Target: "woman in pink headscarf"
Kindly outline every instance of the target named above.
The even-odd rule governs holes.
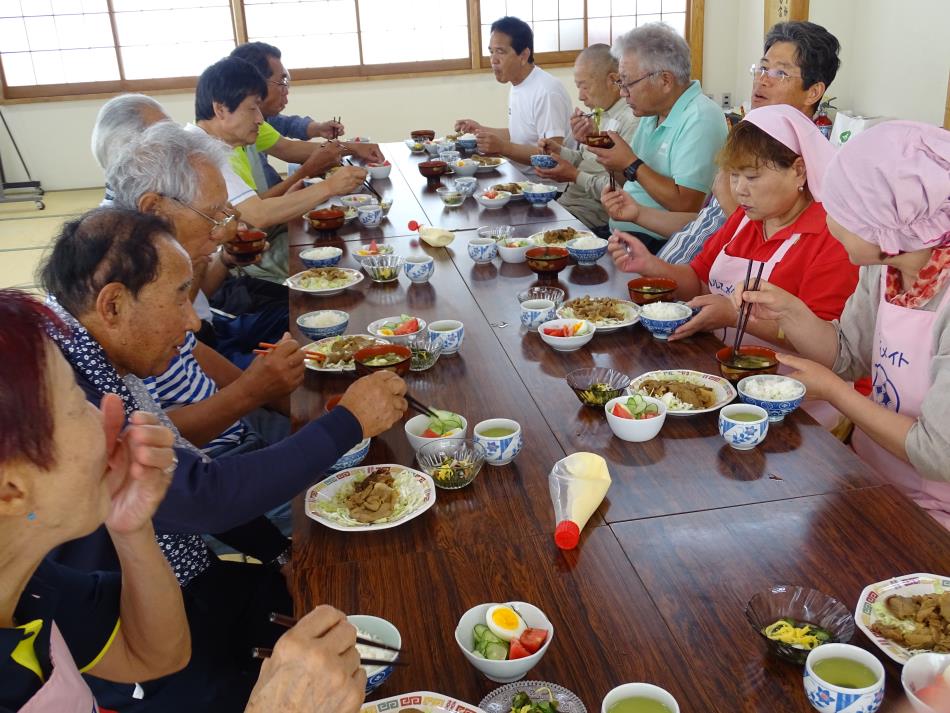
[[[838,321],[828,322],[812,313],[801,300],[772,285],[766,285],[758,292],[745,292],[741,298],[754,304],[753,317],[778,323],[802,357],[780,357],[807,386],[809,397],[828,400],[856,424],[852,445],[857,453],[950,529],[950,334],[950,133],[934,126],[902,121],[883,123],[847,142],[827,169],[824,197],[828,226],[861,271],[859,286]],[[867,375],[873,379],[872,406],[841,379]]]
[[[699,254],[687,265],[671,265],[654,256],[634,237],[616,230],[610,239],[610,253],[620,271],[673,278],[678,284],[676,295],[701,311],[672,335],[671,340],[684,338],[696,332],[733,327],[739,314],[732,296],[743,284],[750,260],[762,265],[762,278],[801,298],[811,310],[829,320],[839,315],[857,282],[857,269],[849,263],[847,253],[828,231],[825,212],[820,201],[825,171],[835,152],[815,126],[803,113],[787,105],[774,105],[752,110],[730,134],[718,160],[730,180],[732,193],[740,205],[719,231],[710,237]],[[780,346],[787,344],[778,324],[762,319],[749,325],[747,343],[756,339]],[[728,341],[728,333],[719,334]]]

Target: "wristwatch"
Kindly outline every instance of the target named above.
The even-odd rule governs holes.
[[[637,172],[640,166],[644,163],[643,159],[638,158],[626,168],[624,169],[623,174],[626,180],[632,182],[636,181]]]
[[[280,569],[291,561],[292,547],[288,547],[269,563],[270,566],[275,569]]]

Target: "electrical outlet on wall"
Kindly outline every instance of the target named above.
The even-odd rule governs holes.
[[[727,110],[732,109],[732,102],[731,93],[726,92],[722,94],[721,107],[722,109]]]

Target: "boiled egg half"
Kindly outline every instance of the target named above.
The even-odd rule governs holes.
[[[523,619],[512,607],[505,605],[493,605],[488,610],[486,616],[486,624],[492,633],[504,641],[509,641],[519,638],[527,627]]]

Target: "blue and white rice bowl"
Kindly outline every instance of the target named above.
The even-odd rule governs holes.
[[[593,235],[585,235],[567,242],[565,246],[571,256],[579,266],[588,266],[593,265],[602,257],[606,254],[608,246],[608,241]]]
[[[557,161],[552,156],[545,154],[537,154],[530,157],[530,162],[532,166],[536,168],[549,169],[556,167]]]
[[[331,267],[336,265],[340,262],[342,255],[342,248],[326,246],[324,247],[313,247],[300,251],[299,256],[303,264],[308,268],[314,268]]]
[[[296,321],[298,327],[309,339],[316,340],[343,334],[348,326],[349,316],[347,312],[339,310],[317,310],[300,315]]]
[[[379,617],[364,615],[350,615],[346,618],[357,630],[360,637],[376,640],[380,643],[395,648],[401,648],[401,635],[397,628],[390,622]],[[367,676],[365,695],[369,695],[387,680],[391,674],[394,668],[392,664],[384,666],[364,666]],[[375,648],[370,645],[357,644],[357,648],[362,658],[381,660],[395,660],[399,655],[387,650]]]
[[[684,303],[659,301],[640,306],[640,321],[657,339],[666,340],[678,328],[689,321],[693,315],[692,309]]]
[[[806,394],[806,386],[797,380],[785,376],[763,374],[745,377],[738,382],[737,389],[741,401],[764,409],[768,414],[769,421],[775,423],[780,422],[790,413],[800,406]]]
[[[332,465],[328,471],[330,474],[357,466],[364,461],[369,451],[372,438],[366,438],[344,454]]]
[[[535,183],[529,183],[522,188],[522,194],[527,201],[533,205],[545,205],[556,197],[557,193],[557,186],[549,184]]]

